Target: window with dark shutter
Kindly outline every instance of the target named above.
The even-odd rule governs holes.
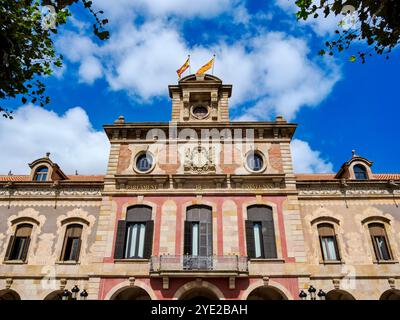
[[[184,254],[187,255],[192,255],[192,222],[190,221],[185,221],[184,230]]]
[[[79,259],[81,244],[81,238],[83,229],[82,225],[76,224],[68,225],[66,229],[61,258],[62,261],[78,261]]]
[[[384,225],[380,223],[372,223],[368,225],[376,257],[377,261],[384,261],[391,260],[392,258],[387,237]]]
[[[22,224],[18,225],[14,236],[10,238],[10,242],[7,251],[9,251],[8,254],[6,252],[6,260],[15,260],[26,261],[27,255],[29,249],[30,239],[32,231],[33,226],[29,224]]]
[[[119,220],[117,226],[117,231],[115,247],[114,256],[115,259],[123,259],[124,257],[124,253],[126,234],[126,228],[127,224],[125,220]]]
[[[144,251],[143,258],[148,259],[150,259],[152,254],[153,239],[154,227],[154,222],[150,220],[146,222],[146,231],[144,247]]]
[[[254,222],[250,220],[246,220],[245,223],[246,240],[247,250],[247,254],[249,258],[256,258],[255,247],[254,225]]]
[[[145,205],[135,205],[127,209],[126,220],[122,220],[118,221],[115,250],[114,255],[114,259],[149,259],[152,254],[154,223],[151,219],[152,217],[152,208]]]
[[[317,226],[318,230],[319,237],[322,255],[324,261],[339,261],[340,259],[336,234],[335,235],[335,230],[333,225],[328,223],[322,223]]]
[[[256,205],[248,207],[247,212],[248,219],[246,222],[246,229],[247,251],[249,258],[260,258],[273,259],[277,258],[277,252],[275,234],[273,217],[272,208],[261,205]]]

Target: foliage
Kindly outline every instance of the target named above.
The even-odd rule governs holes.
[[[336,52],[341,52],[346,49],[349,49],[350,45],[356,41],[365,41],[368,47],[366,51],[357,52],[357,55],[352,55],[349,60],[353,62],[358,58],[364,63],[367,56],[371,56],[374,50],[376,54],[385,56],[388,60],[392,51],[400,42],[400,0],[301,0],[297,0],[296,4],[299,8],[297,15],[298,20],[306,20],[310,18],[318,18],[322,14],[325,18],[330,15],[351,17],[351,27],[344,27],[345,19],[339,24],[339,29],[335,31],[336,37],[334,40],[326,42],[326,49],[321,50],[318,54],[322,55],[327,54],[332,55]]]
[[[50,97],[45,95],[45,86],[39,77],[52,75],[54,67],[62,67],[62,56],[56,54],[52,38],[61,24],[65,24],[70,13],[67,7],[80,0],[59,0],[55,1],[47,0],[3,0],[0,5],[0,58],[1,62],[0,73],[0,112],[4,117],[12,119],[12,111],[6,109],[3,105],[5,100],[21,96],[21,101],[24,105],[29,101],[34,104],[36,103],[42,106],[50,102]],[[109,35],[108,31],[104,30],[104,26],[108,23],[107,19],[100,20],[99,15],[103,11],[93,12],[91,1],[81,0],[85,8],[89,10],[95,19],[93,26],[93,33],[101,40],[108,39]],[[45,7],[55,10],[46,16],[42,15]]]

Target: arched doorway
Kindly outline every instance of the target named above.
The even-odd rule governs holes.
[[[262,286],[264,287],[259,287],[255,289],[248,295],[247,300],[287,300],[287,298],[279,289],[269,286]]]
[[[334,289],[334,290],[329,291],[326,296],[326,300],[355,300],[355,299],[351,294],[346,291],[338,289]]]
[[[400,290],[395,289],[391,289],[386,291],[381,295],[380,300],[400,300]]]
[[[117,291],[111,298],[111,300],[151,300],[151,298],[149,294],[143,289],[139,287],[126,287]]]
[[[48,294],[44,299],[45,300],[62,300],[64,291],[62,290],[57,290]],[[70,293],[68,290],[68,295],[69,295],[68,299],[69,301],[72,297],[71,291]]]
[[[180,298],[180,300],[190,300],[194,301],[199,300],[219,300],[216,294],[210,290],[206,288],[194,288],[184,293]]]
[[[20,296],[19,295],[16,291],[9,289],[2,289],[4,290],[0,290],[0,300],[21,300]]]

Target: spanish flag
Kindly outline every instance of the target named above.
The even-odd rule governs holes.
[[[189,68],[190,64],[190,54],[187,59],[183,65],[176,71],[178,75],[179,80],[180,79],[182,74]]]
[[[211,60],[201,67],[196,73],[196,75],[204,74],[206,71],[212,68],[214,63],[215,57],[215,55]]]

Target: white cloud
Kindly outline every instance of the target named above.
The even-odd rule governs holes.
[[[240,118],[259,120],[269,118],[271,114],[280,113],[290,121],[301,107],[318,105],[330,92],[340,77],[337,67],[332,63],[325,62],[319,65],[309,58],[310,54],[306,40],[278,32],[267,32],[249,39],[240,39],[232,45],[222,41],[210,48],[202,46],[189,47],[175,26],[159,20],[154,20],[137,27],[131,23],[123,24],[103,46],[99,47],[86,37],[68,32],[58,43],[60,49],[72,62],[80,62],[79,72],[81,81],[90,83],[104,74],[112,90],[125,90],[128,94],[144,100],[167,95],[167,85],[176,82],[176,71],[186,58],[187,54],[191,53],[192,72],[211,58],[212,53],[216,52],[215,74],[226,83],[232,83],[234,87],[231,103],[234,107],[253,100],[253,106],[245,110]],[[99,66],[100,60],[104,66]]]
[[[37,106],[27,105],[17,109],[13,120],[2,121],[0,127],[0,150],[6,151],[1,153],[0,172],[6,173],[10,170],[16,174],[29,174],[28,163],[44,156],[46,152],[51,152],[50,158],[57,163],[66,174],[73,174],[77,169],[80,174],[104,174],[107,165],[109,144],[104,132],[94,130],[86,113],[81,107],[70,108],[64,115],[58,115],[54,112]]]
[[[322,158],[320,152],[315,150],[312,150],[308,142],[297,139],[293,139],[291,143],[291,147],[292,155],[293,160],[294,172],[299,173],[330,173],[333,171],[333,167],[332,163]]]
[[[129,0],[98,0],[94,3],[96,7],[104,10],[107,17],[110,17],[110,22],[113,23],[113,20],[128,20],[139,14],[144,14],[155,17],[164,17],[170,15],[181,17],[199,17],[212,18],[224,12],[229,11],[237,5],[240,1],[238,0],[212,0],[190,1],[190,3],[186,0],[139,0],[135,1]]]
[[[325,36],[333,33],[337,29],[339,24],[343,17],[332,14],[325,18],[325,15],[322,10],[318,10],[318,14],[319,14],[318,18],[314,18],[311,15],[306,21],[302,20],[294,22],[296,23],[300,23],[304,25],[310,26],[318,36]],[[278,7],[291,15],[293,15],[300,10],[296,5],[294,0],[275,0]],[[315,4],[319,5],[320,0],[312,0]]]
[[[63,34],[63,36],[57,39],[56,44],[60,51],[66,58],[72,62],[79,62],[80,65],[78,73],[80,77],[80,82],[91,84],[97,79],[101,78],[103,74],[103,68],[101,63],[98,58],[98,56],[100,49],[90,38],[73,32],[68,31]]]

